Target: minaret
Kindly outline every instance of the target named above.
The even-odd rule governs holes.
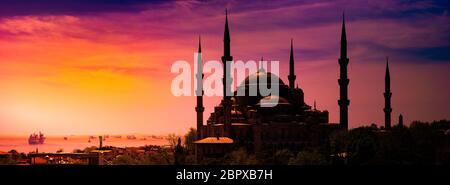
[[[227,9],[226,11],[225,29],[224,34],[224,52],[222,58],[221,57],[223,64],[224,68],[223,87],[224,93],[222,102],[224,114],[224,136],[227,137],[231,137],[231,105],[231,96],[227,96],[227,94],[231,94],[231,89],[230,91],[232,80],[231,75],[226,73],[226,68],[229,68],[227,61],[232,61],[233,57],[231,56],[230,41],[230,35],[228,26],[228,22]]]
[[[348,108],[350,101],[348,98],[348,88],[349,80],[347,76],[347,66],[349,62],[349,60],[347,56],[347,44],[345,26],[345,18],[343,13],[342,31],[341,36],[341,42],[340,57],[338,61],[340,66],[340,78],[338,81],[338,83],[340,87],[340,98],[338,102],[340,109],[340,124],[341,128],[348,130]]]
[[[289,65],[289,73],[288,77],[289,81],[289,86],[291,90],[294,90],[295,86],[294,87],[296,77],[294,68],[294,62],[293,45],[293,41],[291,38],[290,58]]]
[[[385,102],[385,106],[384,110],[385,116],[385,129],[390,129],[391,127],[391,114],[392,110],[391,105],[391,98],[392,94],[390,88],[390,78],[389,67],[388,58],[386,58],[386,64],[385,83],[385,90],[384,94]]]
[[[265,72],[263,64],[264,59],[263,58],[262,56],[259,62],[259,67],[258,72]]]
[[[399,116],[399,119],[398,126],[404,126],[403,123],[403,117],[401,113]]]
[[[197,104],[195,108],[197,115],[197,140],[203,139],[201,138],[204,136],[202,136],[203,116],[204,109],[203,102],[203,96],[204,92],[203,91],[202,82],[204,75],[201,71],[202,71],[202,68],[201,41],[199,36],[198,55],[198,66],[197,64],[198,70],[197,69],[196,79],[198,80],[197,85],[198,83],[196,95],[197,97]]]

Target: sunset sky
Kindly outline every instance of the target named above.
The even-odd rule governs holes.
[[[345,11],[349,59],[349,127],[383,123],[385,58],[389,55],[392,91],[393,123],[397,124],[397,116],[402,113],[407,123],[414,120],[428,121],[442,119],[450,119],[450,2],[440,1],[266,1],[156,1],[148,2],[144,1],[48,0],[35,1],[27,0],[6,0],[0,2],[0,135],[15,135],[41,131],[47,134],[96,134],[135,133],[152,134],[185,133],[189,127],[195,127],[195,97],[176,97],[171,94],[171,81],[177,75],[170,73],[170,66],[177,60],[185,60],[193,64],[199,35],[202,36],[203,60],[221,60],[225,7],[229,12],[229,21],[231,37],[231,53],[235,60],[257,60],[261,58],[280,61],[280,76],[287,84],[287,77],[290,39],[294,39],[296,81],[305,93],[305,103],[312,105],[316,99],[318,109],[330,111],[330,122],[335,123],[339,120],[338,103],[339,46],[343,11]],[[206,105],[205,120],[221,97],[209,97],[204,100]]]

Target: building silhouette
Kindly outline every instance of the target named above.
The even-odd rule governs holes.
[[[385,90],[384,94],[385,102],[385,108],[383,109],[385,114],[385,129],[387,129],[387,130],[391,128],[391,115],[392,111],[391,102],[391,98],[392,94],[390,88],[390,80],[389,63],[388,58],[386,58],[386,63],[385,82]]]
[[[338,79],[338,83],[340,87],[340,99],[338,100],[338,104],[340,108],[340,123],[339,121],[340,126],[344,129],[348,129],[348,108],[350,101],[348,98],[348,88],[349,80],[347,76],[347,66],[349,62],[349,60],[347,56],[347,43],[345,25],[345,17],[343,14],[342,26],[340,52],[340,57],[338,61],[339,62],[340,70],[340,78]]]
[[[225,23],[224,40],[223,55],[221,58],[224,67],[223,68],[223,80],[222,78],[223,84],[223,98],[221,103],[223,115],[222,116],[223,121],[222,124],[224,124],[223,131],[223,136],[227,137],[231,137],[232,136],[231,111],[232,102],[231,101],[231,96],[229,96],[229,95],[231,91],[229,88],[231,88],[232,80],[231,76],[226,74],[226,69],[229,68],[227,61],[233,61],[233,57],[231,55],[230,35],[229,31],[228,22],[228,18],[227,9],[226,12]]]
[[[403,121],[403,117],[401,113],[399,116],[398,126],[399,126],[403,127],[404,125]]]
[[[203,95],[204,93],[203,88],[201,84],[200,83],[197,87],[196,93],[197,97],[197,105],[195,108],[195,110],[197,114],[197,128],[201,127],[203,124],[203,114],[204,110],[203,101]],[[199,36],[198,55],[199,55],[198,60],[200,61],[197,61],[201,64],[201,52],[202,54],[201,47],[201,40]],[[204,74],[197,73],[196,76],[197,79],[203,79],[204,75]],[[196,135],[197,140],[201,138],[202,138],[201,132],[197,132],[197,137]],[[202,67],[202,65],[198,65],[198,69]],[[199,71],[203,71],[201,70],[196,70]]]
[[[289,81],[289,86],[292,92],[294,90],[294,86],[296,78],[296,76],[294,70],[295,69],[294,66],[294,62],[293,45],[293,39],[291,39],[290,57],[289,64],[290,68],[289,69],[289,73],[288,77]]]
[[[291,40],[290,47],[289,74],[289,86],[273,73],[267,71],[262,67],[254,74],[249,75],[237,88],[236,92],[230,92],[232,80],[230,75],[226,75],[226,70],[227,61],[232,61],[230,32],[228,24],[228,15],[226,11],[223,45],[224,49],[222,59],[224,66],[224,72],[223,83],[224,95],[219,105],[214,107],[214,111],[210,114],[206,124],[203,124],[203,94],[198,94],[196,110],[197,116],[197,141],[195,141],[197,159],[222,156],[233,148],[242,147],[253,153],[269,152],[285,148],[295,151],[308,147],[323,146],[328,143],[330,134],[337,130],[348,130],[348,107],[349,103],[347,91],[348,82],[347,73],[347,66],[348,62],[346,36],[344,19],[342,25],[341,48],[341,55],[339,61],[341,71],[339,82],[341,93],[339,104],[341,113],[340,124],[329,123],[328,110],[321,111],[308,105],[304,101],[304,93],[302,89],[294,86],[296,78],[294,70],[294,51],[293,40]],[[262,96],[259,92],[260,85],[271,86],[276,85],[279,89],[279,95]],[[278,100],[278,105],[271,107],[263,106],[266,100]],[[250,88],[257,88],[258,96],[250,96]],[[245,90],[245,96],[238,96],[237,92],[241,89]],[[199,53],[201,53],[201,46],[199,42]],[[267,82],[260,82],[265,78]]]

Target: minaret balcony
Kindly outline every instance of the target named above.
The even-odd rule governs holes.
[[[391,98],[392,94],[391,92],[387,92],[383,93],[385,98]]]
[[[288,78],[291,82],[291,80],[295,80],[296,79],[296,75],[288,75]]]
[[[347,86],[349,83],[349,79],[338,79],[338,82],[340,86]]]
[[[348,106],[350,102],[350,100],[346,99],[342,99],[338,100],[339,107],[340,106]]]
[[[341,67],[346,67],[347,66],[349,62],[349,58],[339,58],[339,60],[338,61]]]
[[[204,112],[205,108],[203,107],[195,107],[196,112]]]
[[[385,113],[391,113],[392,112],[392,108],[385,108],[383,109]]]

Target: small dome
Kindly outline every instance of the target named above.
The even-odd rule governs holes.
[[[231,97],[231,100],[232,104],[236,104],[236,100],[235,97]]]
[[[289,100],[288,102],[285,98],[273,95],[269,96],[267,96],[261,99],[257,105],[270,105],[274,104],[274,106],[280,105],[290,105]],[[269,106],[272,107],[274,107],[273,106]]]
[[[243,115],[242,112],[241,112],[237,110],[231,110],[231,115],[239,116]]]

